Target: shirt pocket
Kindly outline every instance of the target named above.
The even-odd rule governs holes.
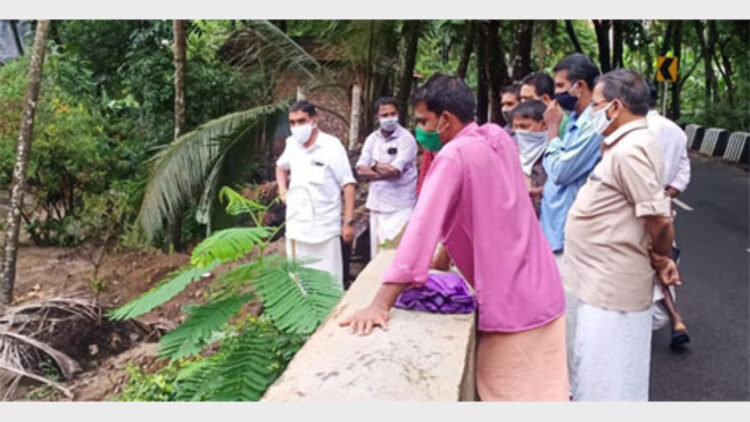
[[[399,151],[397,145],[394,143],[387,143],[382,145],[379,149],[378,157],[375,159],[380,163],[387,164],[391,164],[396,158]]]
[[[324,184],[325,180],[325,174],[328,166],[325,162],[318,159],[312,159],[309,164],[308,169],[308,179],[309,183],[316,185],[320,185]]]

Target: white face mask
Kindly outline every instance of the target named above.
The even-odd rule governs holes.
[[[547,142],[547,136],[546,132],[535,132],[523,130],[517,130],[514,134],[518,147],[523,173],[530,177],[532,168],[546,150]]]
[[[606,130],[612,123],[613,119],[607,118],[606,111],[611,107],[614,102],[612,100],[607,106],[600,110],[592,113],[590,118],[593,129],[596,133],[603,136],[603,135]]]
[[[301,145],[308,141],[311,135],[314,128],[313,122],[302,125],[298,125],[291,128],[292,137],[297,140],[297,142]]]
[[[398,125],[398,116],[394,116],[396,117],[392,117],[380,118],[379,121],[380,128],[387,132],[394,132]]]

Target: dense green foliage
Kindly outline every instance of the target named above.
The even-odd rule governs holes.
[[[159,353],[173,362],[182,359],[193,359],[171,380],[171,368],[158,375],[131,374],[131,384],[123,395],[128,399],[179,400],[258,400],[305,340],[327,316],[341,297],[341,291],[336,287],[330,274],[319,270],[302,267],[299,262],[290,262],[278,256],[264,256],[264,248],[276,230],[263,226],[232,228],[216,232],[194,248],[190,265],[142,296],[109,313],[109,317],[116,320],[130,319],[145,314],[168,301],[208,271],[222,263],[237,262],[237,266],[216,279],[211,286],[208,304],[188,306],[186,321],[161,338]],[[228,212],[236,215],[249,214],[256,223],[262,220],[269,207],[247,199],[228,188],[223,188],[221,197],[226,199]],[[232,323],[244,306],[257,299],[265,306],[262,318],[241,319],[236,325]],[[198,357],[205,348],[217,342],[220,346],[217,352],[205,358]],[[168,378],[172,384],[158,388],[146,385],[161,382]],[[249,263],[241,263],[247,257],[253,258]]]
[[[35,243],[42,245],[79,243],[82,239],[73,233],[83,217],[84,196],[103,194],[110,189],[124,194],[128,223],[133,223],[140,207],[148,175],[148,161],[160,146],[171,142],[174,130],[174,101],[171,21],[54,21],[35,127],[28,178],[35,205],[25,210],[24,219]],[[228,22],[221,21],[194,21],[188,37],[187,124],[189,129],[213,118],[260,103],[261,82],[254,75],[241,72],[220,60],[216,52],[229,34]],[[27,81],[28,56],[0,67],[0,183],[9,183],[15,154],[15,145]],[[186,218],[185,233],[188,237],[201,236],[205,231],[190,218]],[[192,218],[196,210],[193,206],[189,212]]]

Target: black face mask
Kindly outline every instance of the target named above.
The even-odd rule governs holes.
[[[569,90],[555,95],[555,100],[564,110],[568,111],[572,111],[574,110],[578,100],[578,97],[570,94]]]

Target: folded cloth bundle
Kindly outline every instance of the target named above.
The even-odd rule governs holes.
[[[452,273],[433,273],[428,276],[426,283],[419,287],[406,290],[401,293],[394,306],[400,308],[434,313],[449,314],[464,314],[474,312],[477,307],[475,298],[471,293],[463,279],[459,275]]]

